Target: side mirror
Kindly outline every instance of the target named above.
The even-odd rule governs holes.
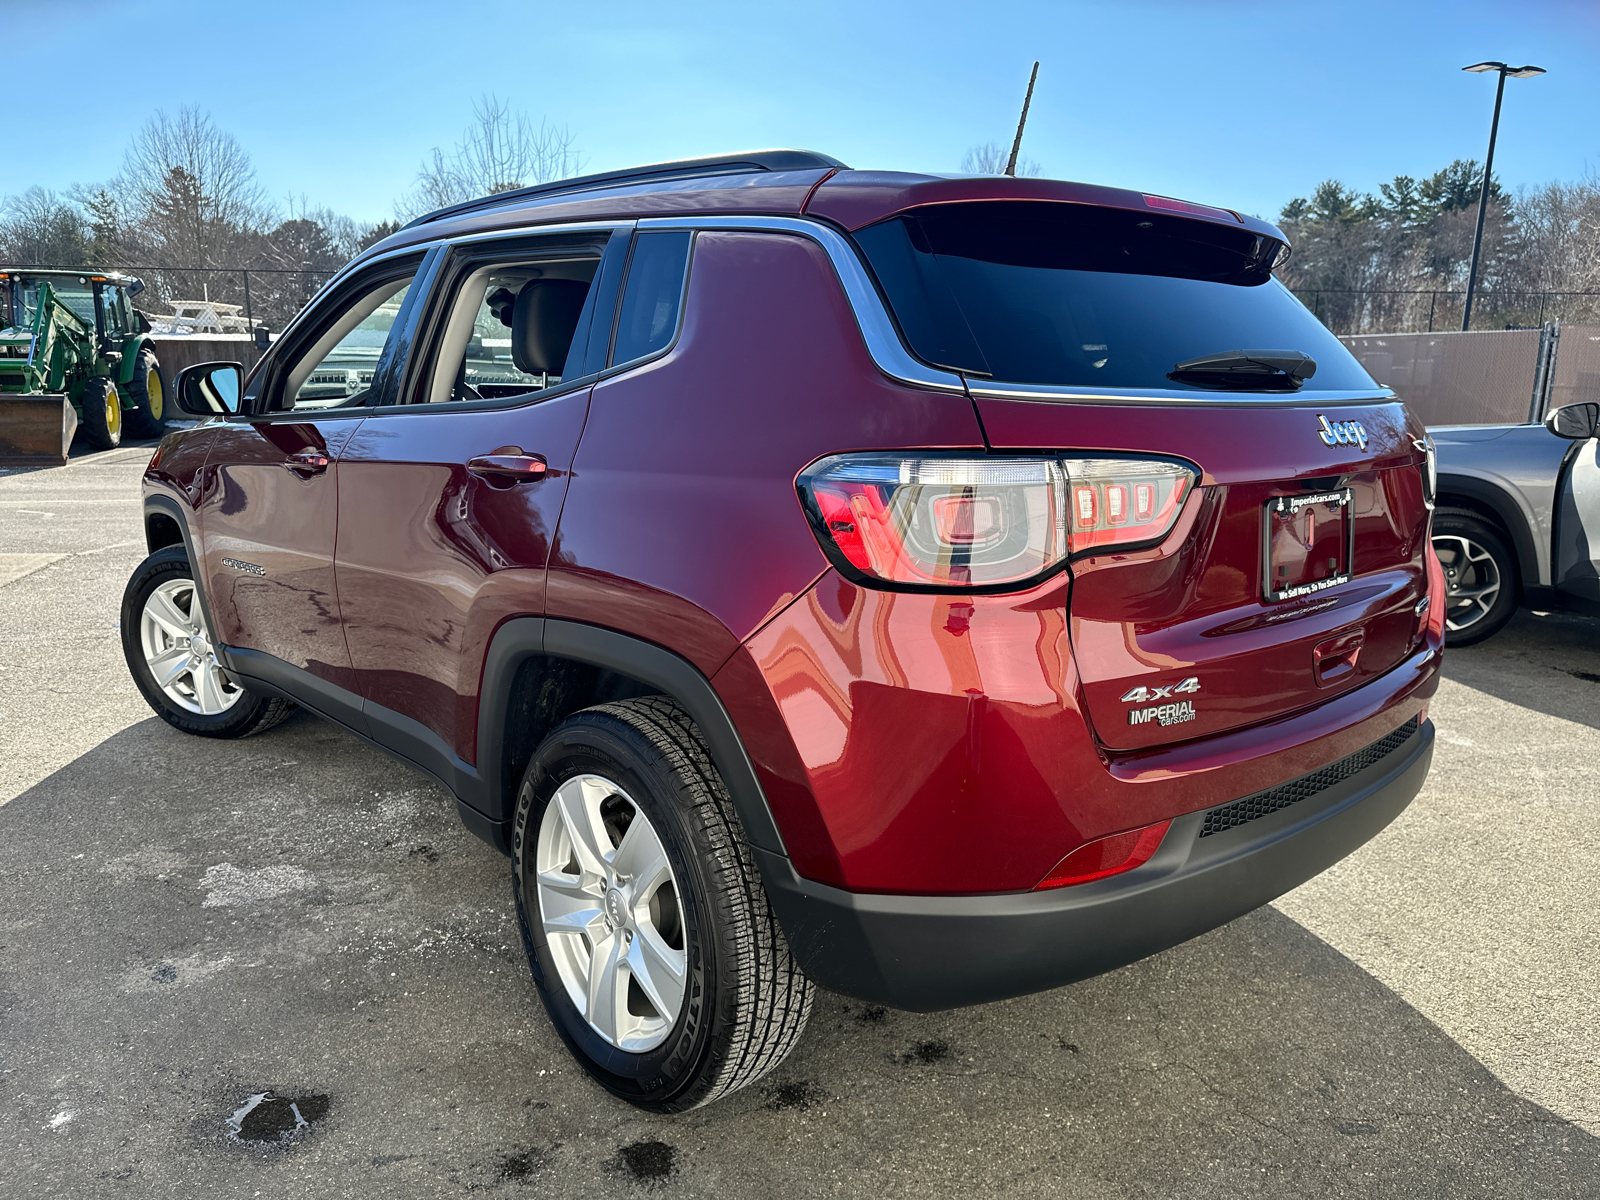
[[[187,414],[204,417],[238,413],[244,374],[241,364],[234,362],[207,362],[185,367],[178,375],[174,389],[177,406]]]
[[[141,294],[145,289],[145,285],[142,280],[134,277],[126,286],[126,294],[131,299]]]
[[[1585,440],[1600,435],[1600,403],[1589,402],[1569,405],[1556,409],[1548,415],[1544,423],[1547,429],[1559,437],[1575,440]]]

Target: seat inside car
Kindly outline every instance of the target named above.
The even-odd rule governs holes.
[[[517,294],[511,320],[512,357],[516,368],[524,373],[557,375],[562,373],[589,287],[586,281],[538,278],[525,283]]]

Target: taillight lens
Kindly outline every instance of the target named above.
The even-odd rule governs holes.
[[[1127,548],[1160,540],[1169,530],[1199,475],[1191,465],[1170,460],[1032,456],[978,457],[853,454],[824,458],[802,474],[798,482],[802,501],[826,553],[841,571],[857,581],[916,590],[1001,589],[1034,581],[1074,555],[1112,547]]]

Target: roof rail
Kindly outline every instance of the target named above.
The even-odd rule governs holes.
[[[848,169],[845,164],[830,156],[810,151],[774,149],[732,155],[680,160],[570,178],[502,192],[445,207],[420,216],[401,228],[408,229],[447,218],[518,202],[525,199],[633,183],[770,171],[795,171],[827,168]]]

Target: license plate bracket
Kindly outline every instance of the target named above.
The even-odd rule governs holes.
[[[1263,595],[1268,602],[1279,602],[1317,593],[1350,581],[1353,569],[1354,537],[1350,488],[1316,494],[1277,497],[1265,505],[1262,523]]]

